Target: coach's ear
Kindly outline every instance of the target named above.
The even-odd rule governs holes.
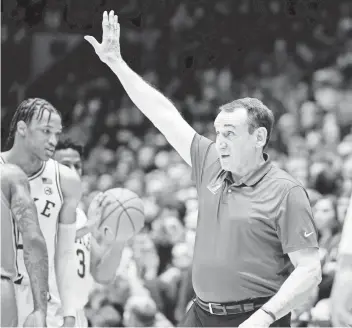
[[[266,143],[267,133],[267,129],[264,127],[259,127],[256,131],[256,147],[259,148],[263,148]]]
[[[23,137],[25,137],[27,130],[27,125],[24,121],[20,120],[22,121],[17,122],[17,132]]]

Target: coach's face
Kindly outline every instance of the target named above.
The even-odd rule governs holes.
[[[220,111],[214,123],[214,125],[216,132],[216,148],[219,155],[221,165],[223,169],[239,175],[244,172],[249,163],[255,160],[255,155],[260,145],[258,143],[258,129],[252,134],[249,133],[248,118],[247,110],[244,108],[238,108],[231,112]]]

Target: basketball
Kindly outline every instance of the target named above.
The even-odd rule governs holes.
[[[129,239],[135,235],[143,228],[145,219],[143,202],[136,193],[124,188],[113,188],[104,192],[109,198],[110,202],[104,207],[99,228],[105,231],[109,229],[114,236],[116,240],[125,241]]]

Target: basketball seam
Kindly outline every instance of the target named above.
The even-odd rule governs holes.
[[[119,204],[119,206],[114,209],[107,217],[103,219],[100,225],[101,226],[106,219],[120,206],[121,206],[123,210],[120,214],[118,218],[117,230],[115,232],[115,236],[116,238],[119,228],[121,214],[122,215],[125,211],[127,215],[133,228],[133,231],[136,232],[136,229],[134,223],[131,218],[125,206],[123,205],[134,199],[140,198],[137,196],[129,199],[124,203],[123,203],[118,199],[117,199],[115,195],[112,194],[112,195]],[[138,211],[142,214],[144,215],[144,214],[141,210],[134,207],[127,207],[133,209],[134,209]]]
[[[102,218],[101,221],[100,225],[97,227],[100,228],[107,218],[115,211],[121,206],[122,206],[124,210],[125,210],[125,209],[121,202],[113,195],[112,195],[116,200],[118,202],[118,206],[115,208],[107,215]],[[125,204],[132,200],[139,198],[138,196],[127,200],[125,203]]]
[[[131,218],[127,211],[126,212],[126,213],[129,218],[134,230],[135,233],[136,231],[136,229],[134,223]],[[132,209],[138,211],[136,212],[140,212],[144,217],[144,212],[139,209],[139,208],[134,207],[130,207],[127,209]]]
[[[144,212],[138,208],[134,207],[128,207],[128,209],[132,209],[137,211],[141,213],[143,216],[144,214]]]
[[[115,239],[117,236],[118,232],[120,223],[121,217],[124,212],[123,210],[118,217],[118,223],[116,227],[115,234]]]
[[[133,229],[134,234],[136,231],[135,226],[129,214],[128,213],[128,212],[124,206],[123,205],[122,203],[121,205],[123,209],[125,213],[126,212],[127,215],[133,228]],[[128,207],[131,208],[133,207]],[[117,231],[116,232],[117,234]]]
[[[107,215],[102,219],[100,225],[98,227],[100,228],[104,222],[108,219],[110,215],[120,207],[120,204],[118,204],[117,207],[116,207]],[[123,214],[123,211],[122,212]]]

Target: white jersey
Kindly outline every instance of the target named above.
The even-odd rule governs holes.
[[[93,278],[90,273],[90,259],[91,239],[91,235],[92,234],[88,233],[80,239],[77,239],[75,245],[75,250],[77,258],[76,279],[74,286],[76,291],[75,295],[77,302],[77,308],[82,309],[87,304],[90,292],[92,291],[94,284]],[[76,218],[77,230],[84,226],[87,222],[87,218],[84,212],[79,208],[77,208],[76,213],[77,213]]]
[[[55,255],[57,230],[59,214],[63,203],[63,198],[60,185],[59,168],[59,164],[50,158],[48,161],[44,162],[42,168],[35,174],[29,177],[31,195],[34,200],[37,210],[40,227],[46,242],[48,252],[49,274],[49,290],[50,296],[58,298],[58,294],[55,273],[55,263],[54,259]],[[18,270],[25,280],[29,279],[25,266],[23,256],[23,251],[22,236],[19,234],[18,253]]]

